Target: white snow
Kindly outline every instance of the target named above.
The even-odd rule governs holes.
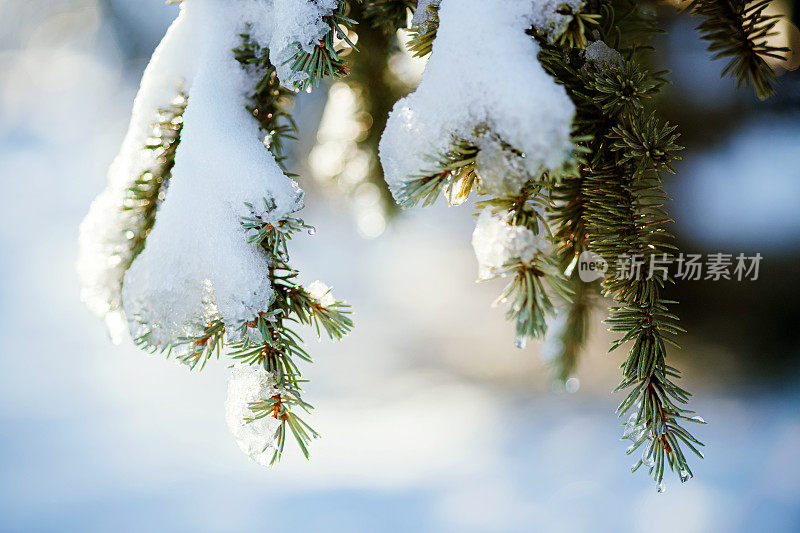
[[[240,449],[255,462],[264,466],[268,466],[272,458],[274,449],[276,431],[280,425],[280,421],[270,416],[248,422],[244,420],[255,416],[249,408],[249,403],[269,399],[280,392],[275,388],[273,376],[262,367],[256,365],[240,364],[232,367],[228,381],[227,398],[225,404],[225,413],[226,423]]]
[[[550,245],[547,239],[522,226],[511,225],[507,221],[507,216],[493,213],[491,207],[487,207],[480,214],[472,239],[472,243],[479,266],[479,279],[490,279],[503,273],[505,265],[510,261],[518,259],[526,263],[531,262],[538,253],[547,251]]]
[[[566,30],[569,24],[574,19],[573,15],[579,12],[582,8],[585,2],[582,0],[534,0],[531,15],[531,21],[532,25],[546,36],[549,42],[553,42],[558,37]]]
[[[332,289],[322,281],[316,280],[307,286],[305,289],[313,299],[317,300],[322,307],[329,307],[336,302],[335,298],[332,293]]]
[[[250,24],[248,32],[262,47],[270,51],[270,60],[277,69],[278,77],[284,86],[292,88],[295,83],[307,77],[304,73],[294,73],[286,59],[291,58],[298,49],[298,44],[305,52],[311,52],[328,30],[328,25],[323,21],[323,17],[330,14],[337,6],[339,0],[238,0],[239,6],[235,9],[242,13],[242,18]]]
[[[490,136],[486,136],[481,140],[480,149],[476,158],[476,164],[481,192],[497,196],[513,196],[520,192],[522,187],[531,177],[525,169],[523,161],[518,155],[506,148],[499,142]]]
[[[380,142],[380,156],[388,184],[395,191],[404,180],[432,169],[429,157],[448,151],[454,136],[480,145],[478,128],[487,128],[503,141],[524,154],[525,167],[530,174],[537,175],[546,168],[557,168],[568,158],[571,148],[570,131],[575,108],[564,90],[543,69],[536,58],[540,47],[526,32],[541,11],[539,3],[510,0],[443,0],[439,11],[440,23],[430,58],[418,89],[395,104]]]
[[[614,49],[609,47],[606,43],[601,40],[591,42],[587,45],[584,51],[584,56],[586,60],[600,65],[613,65],[621,63],[623,59],[622,55]]]
[[[279,220],[302,206],[302,192],[295,182],[286,177],[263,144],[257,121],[246,111],[246,96],[256,82],[235,60],[231,50],[241,44],[240,32],[251,31],[255,37],[276,45],[278,51],[295,41],[311,47],[320,34],[321,17],[336,5],[334,0],[239,0],[236,8],[222,0],[189,0],[182,3],[181,10],[145,72],[122,150],[109,171],[109,187],[97,198],[81,228],[81,249],[78,266],[83,287],[83,298],[96,314],[109,315],[109,325],[123,322],[118,315],[122,302],[134,337],[149,332],[151,344],[161,347],[174,343],[177,338],[197,330],[208,317],[219,314],[231,330],[270,306],[272,292],[267,275],[269,258],[258,245],[248,244],[238,218],[251,214],[245,205],[246,201],[260,208],[266,199],[275,207],[255,213],[266,220]],[[143,149],[158,111],[174,97],[179,86],[189,94],[169,190],[143,252],[126,273],[122,271],[131,258],[124,229],[131,226],[130,213],[121,209],[127,186],[154,161],[152,153]]]
[[[292,73],[290,64],[285,62],[295,53],[297,49],[294,43],[298,43],[305,52],[311,52],[313,48],[325,34],[328,29],[322,18],[330,13],[337,6],[338,0],[274,0],[274,10],[273,33],[269,42],[270,56],[271,61],[277,68],[278,77],[285,86],[291,87],[294,82],[299,81],[306,77],[305,73]]]
[[[185,16],[179,16],[170,28],[155,52],[143,76],[140,90],[134,102],[131,122],[120,152],[110,167],[108,187],[94,201],[80,228],[77,268],[82,287],[81,295],[83,300],[94,313],[104,316],[119,309],[121,304],[121,286],[123,274],[130,261],[130,250],[124,228],[136,227],[137,221],[131,219],[133,212],[123,211],[122,204],[127,187],[145,170],[155,164],[154,152],[143,149],[152,130],[158,111],[174,98],[179,87],[191,81],[191,68],[184,58],[196,36]]]
[[[181,16],[196,17],[194,24],[204,30],[195,50],[197,60],[182,132],[169,192],[159,212],[145,249],[125,275],[123,296],[126,312],[134,327],[142,321],[151,332],[151,344],[169,344],[192,318],[206,316],[210,295],[204,288],[209,280],[214,302],[225,323],[233,329],[268,308],[272,295],[268,274],[269,258],[259,247],[248,243],[238,218],[249,214],[245,201],[262,207],[264,198],[273,200],[276,207],[268,215],[280,219],[300,207],[302,195],[294,182],[286,177],[261,141],[258,124],[246,109],[246,92],[253,82],[230,53],[238,44],[242,21],[229,13],[219,0],[193,0],[186,4]]]
[[[431,26],[434,19],[434,10],[438,8],[441,3],[441,0],[419,0],[415,11],[411,21],[411,27],[420,34],[424,34],[433,29]]]

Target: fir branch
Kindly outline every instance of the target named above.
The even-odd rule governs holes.
[[[557,44],[571,48],[583,49],[587,46],[588,42],[585,34],[597,24],[601,16],[597,14],[587,13],[583,11],[573,14],[569,5],[563,4],[556,12],[562,15],[573,15],[564,31],[556,40]]]
[[[289,216],[277,221],[267,219],[275,206],[274,200],[265,197],[263,211],[245,203],[251,214],[241,218],[240,222],[247,233],[249,243],[260,247],[270,256],[269,277],[275,296],[269,308],[233,331],[219,318],[211,319],[198,334],[180,338],[177,343],[161,349],[169,355],[174,348],[180,351],[179,359],[192,368],[203,368],[207,361],[227,348],[232,359],[251,365],[261,365],[274,379],[279,394],[250,406],[254,416],[248,421],[272,415],[281,422],[275,434],[273,463],[280,459],[288,431],[293,434],[304,456],[308,458],[308,444],[317,434],[293,411],[299,409],[307,412],[312,407],[302,400],[302,377],[297,361],[311,361],[300,335],[292,329],[292,323],[315,326],[319,336],[323,329],[332,339],[341,339],[353,326],[348,305],[342,302],[323,302],[314,298],[296,282],[298,272],[289,266],[288,242],[299,230],[314,231],[299,218]],[[233,51],[242,68],[250,70],[257,79],[248,109],[266,134],[265,146],[272,151],[280,165],[284,167],[284,141],[293,138],[297,128],[284,106],[292,93],[280,87],[273,66],[269,61],[268,51],[260,47],[243,33],[241,46]],[[159,349],[150,343],[148,332],[137,339],[137,344],[153,351]]]
[[[285,443],[287,426],[292,433],[305,458],[309,459],[309,452],[308,447],[312,439],[319,436],[307,423],[294,413],[292,407],[299,407],[308,413],[312,407],[298,398],[286,393],[279,393],[267,399],[250,403],[249,408],[253,413],[253,417],[245,419],[245,422],[251,422],[268,416],[281,421],[276,431],[275,442],[275,450],[270,464],[275,464],[281,458]]]
[[[318,300],[312,297],[307,290],[301,287],[297,287],[287,294],[289,309],[288,316],[295,316],[298,322],[314,327],[318,337],[322,336],[321,329],[323,329],[328,337],[335,340],[340,340],[353,328],[353,322],[350,316],[350,306],[342,301],[335,301],[328,305],[324,305]]]
[[[548,339],[555,339],[546,348],[554,351],[548,355],[553,375],[556,380],[563,383],[574,373],[577,367],[581,351],[588,337],[589,322],[594,304],[595,295],[598,291],[598,283],[594,282],[587,283],[580,279],[577,264],[580,254],[588,249],[588,230],[586,226],[586,215],[588,199],[584,193],[585,181],[579,173],[565,179],[552,190],[553,204],[548,218],[554,229],[554,239],[558,244],[556,252],[561,270],[565,274],[572,296],[559,307],[556,318],[560,327],[560,331],[548,331]]]
[[[271,416],[281,421],[274,437],[275,449],[271,463],[279,461],[284,449],[287,430],[293,434],[304,456],[309,458],[308,444],[317,434],[294,411],[297,407],[307,412],[312,408],[302,400],[302,378],[297,360],[311,362],[311,357],[304,348],[302,338],[291,327],[292,323],[311,325],[312,321],[320,335],[320,324],[332,339],[341,339],[353,326],[346,303],[338,302],[327,305],[311,297],[296,281],[299,272],[289,266],[288,241],[299,231],[315,232],[313,228],[297,217],[288,216],[276,221],[268,218],[274,207],[273,199],[264,198],[264,211],[257,210],[252,204],[245,204],[252,214],[241,218],[240,222],[248,235],[248,242],[261,247],[271,258],[269,277],[274,293],[270,308],[242,326],[238,334],[240,340],[231,345],[231,357],[244,363],[260,365],[273,376],[279,393],[271,398],[252,404],[253,419]],[[284,140],[293,138],[297,127],[284,107],[291,93],[280,86],[274,67],[269,61],[267,51],[260,48],[243,34],[243,46],[233,52],[244,68],[257,68],[261,76],[251,96],[253,104],[249,109],[267,135],[266,145],[284,169]],[[303,70],[310,75],[306,82],[317,84],[324,75],[341,75],[347,71],[334,49],[334,34],[352,46],[342,25],[349,26],[355,23],[344,16],[345,2],[341,2],[335,11],[325,19],[330,28],[317,48],[303,60],[302,49],[295,57],[294,70]]]
[[[276,69],[269,60],[269,50],[263,48],[256,42],[252,40],[249,34],[244,33],[240,35],[243,44],[238,48],[233,50],[235,57],[243,67],[251,70],[259,79],[250,95],[250,104],[246,107],[256,120],[265,136],[264,143],[274,154],[277,162],[287,175],[293,175],[286,170],[285,161],[287,157],[285,143],[289,140],[296,140],[297,128],[295,122],[286,110],[294,96],[293,92],[283,87],[277,77]]]
[[[125,270],[144,249],[146,240],[155,222],[157,209],[163,200],[169,183],[183,124],[183,113],[187,105],[187,99],[183,91],[179,91],[169,106],[159,110],[158,119],[154,125],[152,135],[147,141],[145,149],[151,152],[155,163],[141,173],[127,190],[123,204],[123,210],[133,213],[132,224],[127,230],[131,252]]]
[[[341,340],[353,327],[348,304],[341,301],[328,302],[315,298],[297,282],[298,272],[289,265],[288,242],[296,232],[305,230],[310,233],[314,230],[299,218],[289,217],[274,223],[253,216],[241,218],[242,226],[250,233],[249,242],[261,246],[272,258],[269,276],[275,295],[269,311],[261,313],[251,321],[244,324],[239,333],[239,341],[231,345],[231,357],[244,363],[261,365],[273,375],[280,394],[251,406],[255,419],[270,415],[281,421],[275,436],[275,449],[271,463],[279,461],[284,449],[286,432],[290,430],[304,455],[308,459],[308,443],[318,434],[292,411],[298,406],[308,413],[311,407],[302,400],[302,376],[296,361],[312,362],[311,357],[303,346],[302,337],[293,329],[292,324],[300,324],[315,327],[318,337],[322,337],[322,329],[330,339]],[[254,212],[253,205],[247,205]],[[264,202],[269,208],[269,200]]]
[[[555,228],[554,234],[558,247],[556,252],[560,259],[565,271],[587,247],[588,232],[585,219],[588,200],[584,193],[584,179],[578,174],[563,180],[554,187],[552,195],[553,202],[549,215],[550,224]]]
[[[466,141],[454,140],[451,149],[446,152],[437,156],[431,156],[432,168],[401,183],[394,191],[397,202],[402,208],[409,208],[421,203],[423,207],[431,206],[442,192],[450,192],[452,200],[457,202],[466,199],[471,192],[476,180],[475,169],[475,162],[478,151],[476,146]]]
[[[304,230],[310,234],[314,234],[315,228],[306,224],[302,219],[290,216],[274,223],[264,220],[256,214],[256,210],[252,204],[244,203],[250,210],[252,215],[240,218],[241,224],[248,234],[248,242],[261,244],[272,256],[288,259],[288,242],[296,232]],[[267,207],[268,214],[270,202],[265,198],[264,202]]]
[[[215,319],[203,327],[203,332],[197,335],[180,338],[177,347],[186,347],[180,353],[177,359],[193,370],[199,365],[201,371],[210,358],[214,357],[218,358],[223,349],[224,343],[225,325],[221,319]]]
[[[775,35],[774,29],[781,15],[765,15],[765,11],[770,4],[770,0],[694,0],[686,7],[692,14],[704,18],[697,28],[703,39],[709,42],[708,51],[714,53],[714,59],[731,58],[721,74],[733,76],[737,81],[737,86],[752,85],[758,98],[765,99],[774,94],[775,73],[765,59],[769,58],[783,60],[790,49],[768,45],[768,37]]]
[[[346,17],[347,1],[341,0],[338,5],[329,15],[323,17],[323,21],[329,28],[310,52],[306,52],[300,44],[296,45],[297,51],[284,62],[295,72],[301,72],[305,74],[305,78],[295,83],[295,89],[304,90],[312,86],[317,88],[323,78],[328,77],[336,78],[345,76],[349,71],[341,56],[341,50],[337,50],[336,38],[345,43],[348,48],[358,51],[355,43],[348,37],[348,30],[357,24],[356,20]]]
[[[291,327],[292,323],[314,325],[320,337],[322,328],[331,339],[340,339],[352,329],[353,323],[349,316],[349,306],[338,300],[327,304],[314,298],[301,286],[296,283],[297,272],[288,265],[286,258],[276,257],[270,269],[270,276],[276,296],[270,312],[261,314],[252,321],[245,324],[240,335],[242,340],[232,345],[231,357],[246,363],[261,365],[274,376],[277,389],[282,392],[267,401],[250,406],[256,419],[270,414],[281,421],[275,437],[276,446],[272,462],[280,460],[284,447],[287,428],[294,436],[304,455],[308,459],[308,442],[317,434],[293,412],[293,408],[299,407],[308,413],[311,406],[302,400],[302,378],[296,359],[311,362],[311,358],[303,347],[301,338]],[[269,238],[260,244],[266,248],[270,246]]]
[[[505,318],[515,323],[515,345],[519,348],[525,348],[528,338],[539,339],[545,334],[547,326],[546,317],[554,315],[555,309],[545,288],[545,283],[564,298],[570,298],[570,291],[557,264],[551,256],[537,255],[532,262],[516,261],[505,266],[505,269],[513,274],[513,278],[496,300],[496,304],[511,301]]]
[[[424,27],[412,27],[409,31],[410,38],[407,44],[408,49],[412,52],[414,57],[423,57],[431,53],[434,41],[436,37],[439,24],[439,4],[430,3],[427,6],[428,13]]]
[[[671,170],[670,162],[679,148],[673,126],[660,124],[647,108],[647,102],[664,85],[663,73],[651,73],[641,67],[637,57],[648,48],[634,45],[627,49],[627,59],[617,63],[596,64],[586,61],[578,53],[542,42],[540,57],[545,68],[566,88],[577,108],[576,127],[590,153],[578,176],[563,180],[554,193],[557,203],[553,217],[563,265],[584,247],[602,256],[611,267],[602,284],[603,294],[618,301],[608,320],[612,330],[620,334],[612,349],[631,343],[623,368],[623,379],[618,389],[629,392],[618,408],[620,415],[633,410],[625,436],[635,441],[628,454],[645,444],[645,453],[634,469],[645,466],[660,485],[667,466],[678,473],[680,480],[685,481],[692,475],[681,445],[695,451],[700,444],[681,425],[692,413],[684,408],[689,394],[675,383],[679,372],[666,364],[666,345],[674,342],[670,337],[682,331],[668,307],[673,303],[660,296],[664,285],[672,281],[668,278],[619,276],[615,266],[620,256],[638,256],[646,265],[651,258],[670,258],[675,248],[665,225],[671,221],[664,208],[666,200],[657,171],[663,168]],[[614,5],[599,3],[603,38],[620,46],[628,25],[648,33],[651,22],[632,7],[616,19]],[[631,2],[619,0],[622,7]]]
[[[542,253],[540,249],[530,260],[514,259],[496,274],[501,277],[510,274],[512,278],[494,304],[511,302],[505,318],[515,323],[516,338],[515,345],[519,348],[524,348],[530,338],[540,338],[545,334],[547,326],[547,317],[554,315],[555,309],[548,290],[568,302],[571,298],[571,291],[566,283],[566,279],[555,255]],[[551,208],[549,192],[550,183],[543,181],[530,181],[515,196],[493,197],[477,202],[476,207],[480,209],[490,207],[495,213],[504,213],[511,225],[524,227],[535,235],[550,234],[545,213]]]
[[[615,116],[621,114],[629,115],[641,110],[649,99],[656,95],[667,82],[664,77],[666,71],[651,73],[646,70],[637,61],[625,60],[620,64],[612,67],[598,65],[588,62],[581,70],[579,77],[584,89],[574,89],[574,95],[582,98],[585,103],[593,105],[599,109],[600,113],[607,116]]]
[[[651,116],[643,119],[640,115],[633,115],[633,119],[612,127],[612,133],[610,137],[615,141],[610,149],[618,153],[620,164],[634,163],[634,175],[639,175],[646,171],[664,168],[675,174],[675,171],[670,164],[671,160],[681,159],[676,154],[682,147],[675,143],[679,135],[675,131],[677,127],[667,123],[660,125],[656,116]]]
[[[658,484],[663,480],[665,464],[678,473],[683,481],[691,477],[691,471],[677,441],[678,434],[685,431],[678,422],[691,413],[682,406],[688,399],[688,393],[674,383],[678,373],[666,365],[667,343],[674,344],[668,337],[683,331],[677,324],[677,318],[666,309],[670,302],[660,296],[663,285],[672,280],[658,277],[620,277],[612,267],[603,283],[604,294],[615,299],[621,305],[613,308],[607,321],[614,332],[622,335],[612,346],[612,350],[632,341],[623,369],[623,380],[617,390],[630,390],[617,411],[622,415],[633,409],[635,413],[635,423],[642,431],[627,453],[631,453],[645,442],[649,443],[643,461]],[[650,264],[651,258],[670,258],[674,249],[664,225],[669,220],[663,208],[666,198],[656,177],[634,177],[633,169],[621,174],[618,167],[604,167],[587,174],[590,218],[590,247],[613,266],[621,255],[642,258],[643,264]]]

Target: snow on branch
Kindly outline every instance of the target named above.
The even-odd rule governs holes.
[[[537,176],[546,170],[559,168],[571,157],[573,145],[570,136],[574,107],[564,90],[542,68],[536,58],[540,46],[525,32],[534,22],[535,11],[530,3],[505,0],[462,0],[457,2],[445,0],[438,10],[440,20],[434,47],[419,86],[415,92],[395,104],[380,144],[380,155],[387,181],[401,204],[410,203],[400,194],[406,182],[429,170],[431,157],[438,157],[452,151],[453,139],[482,148],[490,132],[520,154],[526,170],[531,176]]]

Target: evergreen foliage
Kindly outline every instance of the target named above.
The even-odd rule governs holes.
[[[158,206],[165,196],[175,159],[175,153],[180,140],[182,125],[182,116],[187,104],[186,95],[179,90],[171,105],[160,110],[158,118],[153,128],[153,135],[148,140],[145,148],[152,153],[155,159],[155,164],[139,175],[127,192],[123,205],[124,210],[133,212],[131,217],[132,225],[128,230],[131,253],[127,268],[144,248],[146,240],[154,224]]]
[[[693,0],[687,8],[692,14],[704,18],[697,28],[703,39],[709,42],[708,50],[714,53],[714,58],[730,58],[723,72],[735,78],[738,85],[752,85],[758,98],[764,99],[774,94],[775,73],[765,60],[769,58],[782,60],[790,50],[785,47],[776,47],[768,43],[768,37],[775,35],[774,30],[781,15],[766,15],[765,10],[770,6],[770,0]]]
[[[247,204],[253,215],[242,217],[241,224],[249,236],[248,241],[263,248],[272,258],[269,277],[275,296],[270,308],[242,326],[239,331],[228,331],[221,318],[215,318],[202,326],[202,334],[180,338],[178,343],[163,350],[169,355],[174,352],[179,360],[192,369],[203,369],[208,361],[227,350],[233,360],[261,366],[274,376],[276,395],[250,404],[253,415],[246,422],[269,416],[279,420],[272,463],[279,461],[283,452],[287,434],[291,432],[305,458],[309,456],[308,444],[318,434],[297,414],[298,410],[308,413],[312,407],[302,399],[304,381],[298,363],[312,361],[293,325],[313,326],[320,337],[323,333],[332,339],[340,339],[353,328],[348,305],[341,301],[325,302],[323,298],[313,296],[297,282],[298,271],[289,264],[288,243],[298,231],[315,232],[301,219],[291,216],[274,223],[260,220],[253,205]],[[286,167],[286,141],[296,138],[297,126],[286,108],[295,94],[280,85],[275,68],[269,60],[269,51],[262,48],[246,34],[241,34],[242,45],[232,52],[243,68],[248,69],[257,81],[250,95],[248,110],[258,122],[263,133],[265,146],[272,151],[280,167],[291,176]],[[181,94],[172,107],[162,111],[154,130],[157,134],[146,147],[159,152],[158,166],[143,174],[130,194],[136,202],[131,208],[141,209],[141,219],[147,222],[132,240],[141,252],[144,247],[144,240],[155,219],[157,200],[169,178],[179,140],[182,113],[187,99]],[[341,25],[354,22],[344,17],[344,3],[327,20],[332,28],[320,46],[304,60],[294,60],[293,69],[307,72],[309,76],[297,90],[318,82],[322,77],[343,75],[347,71],[334,49],[332,35],[336,35],[352,46]],[[143,350],[155,351],[146,334],[134,340]],[[270,200],[264,199],[268,209]]]
[[[408,44],[408,47],[415,57],[423,57],[429,54],[432,50],[433,43],[436,37],[439,22],[438,11],[439,7],[438,4],[431,3],[426,6],[428,21],[425,27],[412,27],[409,32],[411,37]]]
[[[513,260],[504,266],[498,277],[511,276],[511,280],[496,300],[496,304],[510,302],[506,315],[507,320],[515,322],[515,343],[518,348],[524,348],[529,338],[537,339],[543,337],[547,329],[547,317],[553,315],[555,310],[550,293],[554,293],[566,301],[571,301],[571,290],[560,267],[558,257],[553,254],[537,254],[531,261]],[[511,225],[525,227],[535,235],[550,231],[545,212],[552,206],[547,180],[531,180],[516,195],[491,197],[477,203],[478,208],[491,207],[493,211],[505,214]]]
[[[316,328],[317,335],[321,337],[322,329],[330,339],[340,339],[349,332],[353,325],[348,305],[340,301],[325,305],[318,299],[311,296],[296,280],[298,272],[289,265],[286,244],[294,232],[308,227],[301,220],[290,218],[276,226],[265,223],[258,233],[259,237],[255,241],[270,252],[278,251],[270,268],[270,276],[276,296],[270,312],[263,313],[243,326],[243,330],[237,333],[238,341],[231,345],[231,357],[249,364],[258,364],[275,376],[276,387],[280,392],[273,396],[251,404],[255,419],[270,416],[281,421],[276,438],[277,443],[272,462],[278,461],[282,453],[288,427],[305,457],[309,456],[308,445],[312,437],[317,435],[311,427],[298,416],[297,409],[307,412],[312,408],[302,398],[302,387],[303,381],[298,361],[312,362],[311,357],[304,348],[302,339],[292,328],[292,324],[312,326]]]
[[[339,300],[327,305],[309,294],[296,280],[298,272],[289,265],[288,243],[296,232],[304,230],[313,234],[314,230],[301,219],[292,216],[274,223],[262,221],[256,214],[241,219],[242,226],[250,233],[249,242],[262,246],[272,258],[269,275],[275,295],[271,310],[260,314],[252,321],[244,325],[236,335],[240,340],[230,345],[232,358],[251,364],[261,365],[275,377],[275,386],[280,393],[252,404],[253,420],[270,416],[280,421],[272,463],[279,461],[285,445],[287,429],[291,432],[305,457],[309,457],[308,444],[318,434],[296,413],[298,409],[308,413],[312,407],[302,399],[302,376],[297,360],[312,362],[311,357],[304,348],[302,338],[291,328],[292,324],[314,326],[319,337],[322,329],[330,339],[341,339],[353,326],[348,305]],[[265,145],[271,149],[281,167],[285,170],[285,140],[295,138],[297,128],[285,106],[293,93],[281,87],[266,50],[262,50],[243,34],[243,46],[233,51],[243,67],[257,70],[259,80],[251,96],[252,104],[249,109],[265,134]],[[336,32],[352,45],[339,25],[354,22],[343,16],[344,4],[330,17],[331,29],[329,37]],[[342,64],[340,70],[306,70],[315,85],[324,75],[337,75],[346,72]],[[333,60],[340,62],[330,39],[326,37],[325,48],[318,47],[324,59],[329,51]],[[294,63],[295,70],[305,70],[307,63]]]
[[[561,171],[532,176],[516,198],[484,197],[478,204],[505,213],[514,224],[522,224],[538,234],[542,223],[551,225],[555,253],[546,259],[540,256],[533,262],[512,261],[503,271],[513,278],[498,301],[512,300],[507,317],[516,323],[517,345],[522,346],[527,337],[542,338],[555,308],[551,295],[558,299],[563,322],[557,333],[559,350],[552,362],[555,377],[563,382],[573,373],[588,332],[588,323],[597,290],[615,302],[607,322],[620,336],[611,349],[628,347],[619,388],[628,393],[618,408],[620,416],[630,414],[625,437],[634,441],[627,453],[642,449],[633,471],[644,466],[660,486],[668,467],[684,482],[693,476],[684,449],[702,457],[701,444],[685,427],[687,422],[704,422],[685,406],[690,394],[675,383],[680,373],[667,363],[667,346],[676,344],[672,338],[683,331],[670,309],[675,303],[661,296],[665,285],[673,281],[667,276],[626,277],[615,266],[621,256],[637,257],[645,265],[672,257],[675,250],[668,226],[672,222],[664,207],[667,199],[661,185],[661,172],[674,172],[671,164],[680,149],[676,127],[656,118],[651,101],[666,83],[666,71],[652,72],[647,68],[648,37],[660,31],[655,14],[632,0],[596,0],[587,2],[561,35],[550,41],[532,28],[529,34],[539,42],[541,64],[566,90],[576,107],[574,159]],[[780,56],[785,50],[769,46],[765,41],[777,19],[763,15],[767,2],[697,1],[691,3],[690,11],[707,19],[699,28],[718,55],[732,58],[726,71],[743,83],[753,84],[760,98],[771,94],[774,74],[763,58]],[[401,207],[428,206],[446,192],[452,204],[462,203],[476,187],[480,195],[480,171],[474,168],[479,146],[454,138],[450,152],[430,155],[431,167],[402,184],[394,193]],[[581,282],[575,267],[579,254],[590,249],[612,266],[601,284]],[[427,32],[415,32],[408,48],[417,55],[427,55],[434,45],[436,23]],[[582,50],[589,41],[603,40],[618,56],[588,61]],[[478,138],[490,132],[475,132]],[[549,213],[546,221],[538,213]]]
[[[452,203],[460,203],[468,197],[475,182],[475,159],[479,148],[466,141],[454,139],[452,149],[445,153],[430,157],[431,168],[417,176],[404,182],[399,190],[394,193],[399,205],[404,208],[410,208],[420,203],[424,207],[432,205],[442,192],[453,192],[450,196]]]
[[[668,347],[682,330],[672,309],[677,303],[662,296],[670,276],[624,276],[619,257],[636,257],[646,266],[672,257],[675,251],[662,181],[680,150],[676,128],[655,116],[653,101],[667,82],[666,72],[647,69],[648,38],[660,31],[655,13],[633,0],[587,0],[561,34],[549,39],[532,27],[526,34],[540,46],[539,62],[565,90],[575,107],[572,155],[562,168],[543,170],[535,176],[517,168],[524,185],[508,194],[486,193],[478,161],[483,141],[498,143],[504,151],[521,160],[526,155],[503,141],[488,124],[479,126],[471,140],[454,137],[447,152],[430,154],[428,166],[392,190],[399,207],[430,206],[442,195],[453,205],[461,204],[476,192],[478,209],[489,209],[510,226],[525,229],[551,246],[526,259],[513,258],[495,274],[511,279],[497,301],[510,304],[506,317],[515,324],[516,344],[523,348],[528,338],[543,338],[556,313],[562,315],[552,367],[554,377],[563,383],[575,372],[598,294],[615,301],[606,321],[618,336],[610,350],[626,349],[619,390],[627,393],[617,409],[620,416],[629,415],[624,437],[633,441],[627,453],[642,451],[632,470],[644,467],[660,486],[668,467],[684,482],[693,475],[687,460],[688,450],[702,458],[701,444],[686,428],[688,422],[705,423],[686,407],[690,394],[676,383],[681,373],[668,363]],[[271,306],[233,332],[217,317],[202,324],[197,335],[186,337],[167,349],[190,367],[200,369],[227,349],[235,361],[261,366],[274,376],[276,395],[251,403],[252,421],[271,416],[279,421],[273,463],[280,459],[288,432],[308,458],[308,443],[318,434],[300,417],[312,408],[304,401],[301,362],[312,361],[295,326],[310,326],[334,340],[342,338],[354,326],[346,303],[313,294],[297,282],[298,272],[290,265],[289,244],[296,233],[314,230],[294,214],[276,222],[261,219],[259,206],[247,205],[252,214],[240,220],[251,244],[262,247],[272,258],[268,273],[275,295]],[[268,52],[245,33],[233,54],[254,80],[248,110],[261,127],[265,144],[286,174],[286,142],[297,137],[297,127],[287,109],[295,92],[320,85],[323,79],[346,76],[363,91],[362,107],[374,119],[370,134],[360,142],[374,153],[390,107],[402,92],[386,80],[387,57],[396,45],[396,30],[406,28],[417,3],[412,0],[342,1],[324,20],[328,29],[310,53],[300,47],[288,61],[293,71],[307,74],[291,91],[281,86]],[[769,0],[693,0],[686,9],[704,19],[698,28],[716,57],[730,58],[724,71],[765,98],[774,92],[775,75],[765,59],[778,59],[789,50],[768,44],[778,18],[764,14]],[[145,148],[153,152],[155,164],[140,175],[127,193],[124,208],[135,213],[135,225],[128,230],[132,261],[143,249],[168,185],[181,132],[186,95],[179,91],[174,103],[161,111]],[[438,3],[430,3],[425,24],[409,28],[411,53],[421,58],[432,52],[438,29]],[[611,266],[601,283],[581,281],[576,266],[580,254],[587,250],[599,255]],[[613,54],[600,60],[587,57],[586,46],[601,40]],[[153,349],[145,335],[135,340],[145,349]],[[374,158],[371,175],[380,179],[380,168]],[[354,35],[355,25],[363,55],[357,53]]]
[[[294,85],[299,90],[304,90],[311,87],[318,87],[321,81],[328,76],[333,78],[345,76],[349,70],[340,54],[342,50],[341,47],[337,47],[337,39],[344,43],[346,47],[356,49],[355,45],[348,35],[348,31],[357,23],[346,16],[348,5],[347,1],[341,0],[335,10],[329,15],[324,17],[324,21],[328,26],[328,30],[311,52],[307,52],[298,44],[296,53],[288,61],[293,71],[306,73],[307,77]]]
[[[258,122],[265,137],[265,144],[274,154],[278,163],[285,172],[290,175],[285,165],[286,156],[285,149],[285,141],[296,139],[297,129],[296,124],[287,110],[295,93],[281,86],[276,73],[276,69],[269,60],[269,50],[264,49],[251,39],[248,34],[240,34],[243,44],[232,52],[243,68],[254,70],[256,75],[259,79],[250,95],[251,105],[247,108]]]
[[[587,162],[576,176],[565,179],[556,192],[561,201],[554,214],[557,235],[565,239],[560,250],[576,253],[583,247],[603,257],[611,267],[602,284],[602,293],[617,302],[608,319],[611,329],[621,335],[611,348],[630,347],[623,367],[623,379],[618,389],[630,391],[619,407],[620,416],[632,410],[630,437],[635,437],[628,454],[643,446],[643,454],[634,469],[644,464],[657,483],[661,483],[667,465],[684,481],[692,476],[681,443],[693,450],[700,444],[680,425],[690,412],[683,407],[689,394],[674,383],[679,373],[666,364],[667,344],[675,344],[669,337],[682,331],[675,316],[668,311],[669,302],[660,295],[664,284],[672,281],[654,276],[624,276],[615,268],[621,256],[641,257],[644,264],[649,266],[651,258],[671,256],[674,246],[665,225],[670,221],[664,207],[665,199],[658,171],[668,170],[677,150],[675,127],[659,122],[648,103],[664,83],[663,72],[649,73],[641,63],[647,49],[627,40],[620,24],[625,24],[629,34],[653,32],[654,24],[641,13],[625,10],[626,1],[620,3],[629,16],[618,19],[607,18],[616,6],[610,2],[601,12],[600,38],[607,42],[615,42],[624,59],[601,63],[584,61],[573,51],[542,42],[541,60],[553,76],[565,86],[578,111],[576,123],[579,135],[592,139],[584,144],[589,151]],[[562,357],[573,358],[575,345],[586,335],[580,326],[580,310],[575,308],[571,342],[565,342]],[[572,305],[582,306],[581,300],[573,300]],[[632,24],[638,31],[630,32]]]

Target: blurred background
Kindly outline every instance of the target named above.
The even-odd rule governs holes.
[[[282,465],[270,470],[249,463],[224,426],[225,361],[210,364],[202,373],[191,372],[162,357],[144,355],[129,344],[112,346],[102,324],[81,305],[75,270],[78,225],[105,182],[105,173],[122,140],[142,69],[178,8],[159,0],[0,0],[0,354],[0,531],[244,531],[249,530],[354,531],[800,531],[800,347],[795,330],[800,289],[800,80],[797,54],[779,66],[780,94],[765,103],[718,76],[725,63],[712,61],[687,18],[662,5],[670,30],[657,44],[657,62],[672,70],[673,83],[659,103],[662,113],[683,131],[684,160],[669,185],[681,248],[686,252],[762,253],[761,276],[754,282],[687,282],[674,288],[687,335],[673,356],[695,398],[692,406],[710,423],[696,430],[706,445],[706,460],[693,462],[696,478],[683,485],[669,477],[664,495],[641,472],[631,476],[616,409],[620,353],[606,354],[610,339],[598,310],[588,347],[568,394],[551,385],[535,344],[518,351],[501,309],[489,307],[502,285],[476,284],[477,270],[471,247],[472,209],[443,206],[397,214],[387,201],[372,150],[394,99],[413,87],[423,67],[377,31],[360,36],[363,50],[394,50],[382,77],[356,69],[352,79],[301,97],[294,108],[304,141],[297,145],[296,164],[309,195],[304,218],[318,228],[317,236],[295,239],[294,259],[308,282],[321,277],[356,308],[357,329],[340,344],[314,343],[308,398],[317,408],[311,422],[322,435],[306,463],[290,445]],[[798,50],[798,30],[787,22],[776,38]],[[775,0],[773,9],[797,17],[796,5]]]

